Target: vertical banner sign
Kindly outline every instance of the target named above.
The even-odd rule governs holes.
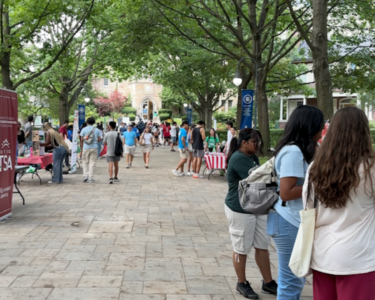
[[[186,109],[187,113],[187,120],[190,126],[192,123],[192,109],[190,108],[188,108]]]
[[[15,173],[16,151],[17,129],[18,107],[17,96],[16,92],[0,89],[0,167],[0,221],[11,216],[13,187]]]
[[[80,129],[82,125],[85,121],[85,105],[78,105],[79,116],[79,120],[78,125]]]
[[[241,122],[240,129],[247,128],[252,128],[252,124],[253,106],[254,90],[242,90],[242,107]]]
[[[75,110],[74,115],[73,132],[72,141],[71,158],[71,171],[68,173],[74,173],[76,172],[77,158],[77,148],[78,130],[79,111]]]

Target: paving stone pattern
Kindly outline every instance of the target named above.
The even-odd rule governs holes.
[[[170,172],[179,160],[178,152],[170,152],[168,147],[160,147],[151,153],[150,169],[145,169],[138,147],[132,169],[125,169],[125,159],[120,162],[119,183],[109,185],[106,159],[99,160],[96,167],[95,184],[82,183],[82,168],[74,175],[64,175],[64,184],[48,185],[48,173],[41,169],[43,185],[29,175],[24,177],[20,188],[26,199],[24,207],[18,195],[14,194],[12,218],[0,224],[0,299],[63,300],[83,299],[98,300],[120,299],[149,300],[222,300],[245,299],[235,293],[236,279],[231,260],[232,248],[228,233],[228,227],[223,208],[227,187],[226,179],[215,174],[211,180],[186,177],[176,177]],[[251,253],[248,262],[247,276],[255,290],[260,293],[261,276]],[[277,278],[277,255],[272,245],[270,251],[273,275]],[[312,299],[311,279],[307,280],[302,300]],[[273,296],[260,294],[260,299],[277,299]]]

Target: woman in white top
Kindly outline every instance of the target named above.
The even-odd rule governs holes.
[[[312,207],[314,196],[318,200],[316,226],[311,266],[313,273],[313,284],[314,300],[375,300],[375,196],[374,192],[375,180],[375,156],[372,145],[368,120],[364,112],[356,107],[348,107],[338,111],[334,116],[321,146],[318,151],[314,161],[310,166],[303,190],[303,199],[306,204],[309,185],[311,194],[307,202],[307,207]]]
[[[150,131],[150,127],[148,126],[147,125],[141,137],[141,140],[143,137],[144,141],[144,145],[142,146],[142,150],[144,162],[145,164],[145,168],[148,168],[150,158],[151,148],[154,150],[154,143],[153,139],[154,139],[152,134]]]

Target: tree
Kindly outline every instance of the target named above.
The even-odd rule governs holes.
[[[98,98],[94,100],[95,105],[100,116],[110,116],[112,112],[113,113],[119,113],[124,107],[127,102],[127,98],[121,94],[121,93],[116,90],[110,94],[109,98],[102,97],[98,97]]]
[[[69,0],[64,1],[48,0],[27,0],[23,1],[0,1],[0,24],[1,28],[0,37],[1,46],[0,53],[0,62],[2,81],[2,86],[7,89],[15,90],[21,85],[34,79],[40,76],[51,68],[56,62],[72,41],[75,36],[80,30],[89,16],[93,8],[95,0],[80,2]],[[58,28],[60,34],[67,24],[71,25],[69,30],[64,32],[63,37],[63,42],[54,48],[52,37],[47,34],[46,30],[50,27],[54,26]],[[29,46],[33,44],[37,46]]]

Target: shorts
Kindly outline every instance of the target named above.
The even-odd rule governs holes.
[[[172,136],[172,143],[176,143],[177,141],[177,137],[176,136]]]
[[[135,150],[135,146],[131,146],[125,145],[125,154],[132,154],[130,155],[134,156]]]
[[[121,156],[107,156],[107,162],[119,162],[121,158]]]
[[[165,140],[168,141],[172,138],[170,137],[164,137]]]
[[[270,238],[267,234],[267,215],[257,215],[251,214],[239,213],[232,211],[229,207],[225,205],[225,213],[227,218],[229,222],[229,231],[231,239],[234,252],[239,254],[246,255],[250,254],[252,246],[259,249],[268,250],[270,242]]]
[[[145,145],[141,147],[142,153],[150,153],[151,151],[151,144],[147,144],[149,145]]]
[[[189,143],[188,146],[189,152],[193,152],[193,149],[192,144]]]
[[[188,159],[188,151],[185,149],[179,149],[180,157],[182,159]]]
[[[201,150],[193,149],[193,156],[196,157],[203,158],[204,156],[204,149]]]

